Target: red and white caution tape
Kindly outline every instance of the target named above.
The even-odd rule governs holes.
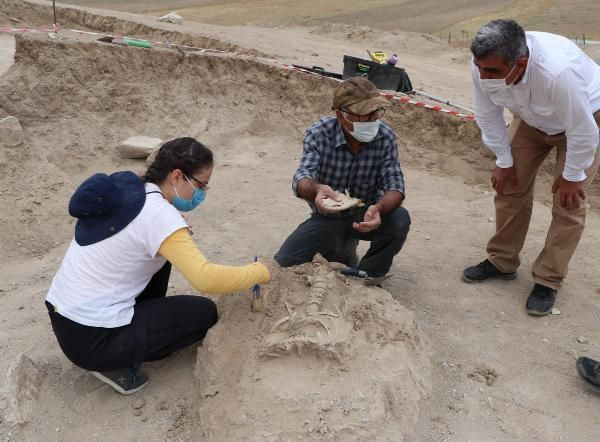
[[[436,105],[432,105],[427,103],[410,99],[406,97],[400,97],[395,95],[382,93],[386,98],[399,101],[399,102],[414,105],[418,107],[424,107],[436,111],[452,115],[470,120],[475,120],[475,116],[444,108]]]
[[[414,105],[418,107],[422,107],[466,119],[471,120],[475,120],[475,116],[444,108],[440,106],[434,105],[404,97],[382,92],[381,95],[391,100],[399,101],[401,103]],[[282,64],[286,69],[299,71],[300,72],[323,78],[323,76],[317,73],[288,64]],[[337,82],[341,82],[342,80],[330,77],[325,77]]]
[[[22,28],[8,27],[0,27],[0,32],[13,33],[21,33],[28,32],[39,33],[43,33],[54,32],[54,29],[40,29],[28,28],[20,27]]]

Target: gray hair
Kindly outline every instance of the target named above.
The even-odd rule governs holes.
[[[524,58],[529,56],[529,51],[527,46],[525,32],[521,26],[515,21],[510,19],[496,19],[481,27],[474,37],[471,43],[470,49],[473,55],[477,59],[481,59],[493,55],[501,57],[506,64],[512,65],[520,58]]]

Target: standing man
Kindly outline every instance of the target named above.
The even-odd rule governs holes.
[[[600,116],[600,67],[568,39],[561,36],[539,32],[526,32],[514,20],[500,19],[483,26],[474,37],[471,46],[476,117],[484,142],[497,156],[496,167],[491,178],[495,190],[496,232],[487,245],[488,259],[463,271],[463,279],[468,282],[480,282],[491,278],[514,279],[520,263],[519,255],[524,243],[532,212],[534,183],[539,167],[551,151],[556,147],[556,161],[554,170],[552,220],[544,246],[533,266],[534,286],[525,305],[530,315],[547,315],[554,305],[556,294],[567,274],[568,265],[584,230],[586,193],[592,183],[600,162],[598,152]],[[507,130],[503,115],[504,107],[513,112],[514,118]]]
[[[401,205],[404,198],[404,181],[398,158],[395,136],[391,128],[381,121],[389,101],[381,96],[377,88],[365,78],[352,78],[343,82],[334,92],[333,109],[336,113],[335,117],[324,117],[310,127],[306,132],[300,165],[293,177],[292,188],[297,197],[305,199],[312,208],[312,215],[289,236],[275,256],[275,260],[283,267],[293,266],[310,261],[318,252],[330,261],[341,262],[366,272],[368,277],[380,277],[388,273],[394,257],[401,249],[409,232],[410,220],[408,212]],[[322,203],[325,198],[339,200],[339,193],[347,189],[351,196],[362,200],[366,206],[332,213]],[[356,247],[358,240],[370,241],[371,245],[364,257],[358,262]]]

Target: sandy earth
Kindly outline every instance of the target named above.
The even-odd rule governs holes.
[[[270,23],[278,25],[305,24],[316,21],[368,26],[377,29],[392,31],[400,30],[433,33],[441,32],[447,35],[449,31],[456,37],[464,31],[473,34],[481,25],[494,18],[501,17],[513,17],[530,29],[554,31],[572,37],[585,33],[588,39],[600,39],[597,23],[600,18],[600,8],[595,0],[489,0],[484,2],[476,0],[454,0],[450,2],[437,0],[332,0],[325,2],[317,0],[305,0],[301,2],[290,0],[145,0],[102,0],[102,7],[155,16],[159,16],[175,10],[191,21],[229,26]],[[84,6],[97,6],[99,2],[92,0],[70,0],[72,4]]]
[[[198,351],[195,375],[203,399],[199,405],[201,439],[213,440],[242,440],[250,438],[258,440],[289,440],[301,438],[313,440],[339,440],[358,439],[401,440],[412,436],[419,412],[418,401],[429,396],[431,388],[428,346],[411,313],[393,300],[389,292],[378,288],[368,288],[339,274],[319,256],[311,263],[279,271],[264,292],[264,315],[247,315],[247,294],[228,296],[220,302],[221,320]]]
[[[351,281],[346,294],[337,281],[328,285],[326,300],[342,305],[343,292],[360,313],[371,302],[375,307],[371,330],[394,308],[398,315],[388,328],[411,338],[365,348],[370,333],[351,332],[350,361],[330,359],[310,350],[301,358],[295,350],[272,359],[259,356],[272,337],[272,325],[285,314],[286,295],[301,308],[310,287],[296,288],[314,270],[286,271],[268,288],[274,295],[264,314],[250,313],[248,294],[236,294],[219,300],[222,320],[198,351],[190,349],[146,367],[153,381],[135,397],[144,401],[138,412],[134,398],[120,396],[68,361],[57,346],[42,301],[74,228],[65,208],[72,189],[93,171],[143,170],[143,163],[119,159],[114,146],[128,136],[140,134],[165,138],[187,134],[196,136],[215,151],[217,164],[206,204],[188,216],[197,243],[209,258],[222,263],[245,263],[255,254],[271,256],[291,230],[309,214],[306,204],[291,195],[290,179],[299,159],[303,131],[311,121],[328,112],[334,82],[280,69],[260,58],[194,53],[183,59],[173,51],[126,49],[62,33],[63,41],[53,41],[45,35],[18,37],[15,63],[0,79],[0,116],[17,115],[25,130],[25,145],[0,152],[0,302],[0,437],[9,440],[236,440],[355,440],[596,440],[600,425],[596,412],[600,398],[584,389],[576,375],[573,361],[580,354],[600,355],[598,254],[596,245],[600,239],[599,186],[594,186],[587,228],[557,303],[562,315],[533,319],[522,308],[531,285],[530,266],[542,245],[550,217],[548,198],[549,176],[543,175],[518,280],[469,286],[458,279],[462,268],[483,258],[485,242],[493,230],[493,203],[486,177],[493,162],[482,146],[474,123],[411,106],[396,106],[385,116],[398,135],[401,161],[407,177],[408,195],[406,206],[414,219],[410,236],[382,290],[364,291]],[[150,18],[76,10],[68,15],[69,26],[150,37],[166,33],[176,43],[190,42],[308,64],[313,58],[325,67],[340,67],[340,53],[356,54],[384,43],[401,48],[401,60],[417,88],[469,105],[468,54],[422,35],[325,24],[311,28],[222,27],[205,25],[162,25],[152,31]],[[9,25],[8,15],[37,26],[43,23],[48,10],[27,2],[0,1],[0,24]],[[10,66],[14,39],[1,36],[0,73]],[[177,273],[172,280],[172,293],[190,293],[189,285]],[[361,423],[381,433],[344,433],[342,428]],[[326,331],[303,327],[304,336],[325,336]],[[365,368],[368,355],[386,362]],[[395,380],[397,396],[382,387]]]
[[[290,0],[231,0],[223,1],[215,0],[193,1],[188,0],[144,1],[123,2],[122,0],[109,0],[101,2],[105,7],[149,15],[159,16],[174,10],[193,21],[228,26],[267,23],[290,25],[296,23],[306,23],[312,21],[326,21],[353,25],[357,23],[377,29],[390,30],[398,29],[423,32],[432,32],[446,27],[454,22],[500,9],[509,5],[512,0],[497,0],[482,2],[475,0],[456,0],[450,3],[437,0],[371,0],[367,2],[360,0],[331,0],[324,2],[317,0],[305,0],[301,2]],[[95,2],[88,0],[74,0],[73,4],[85,6],[94,6]]]

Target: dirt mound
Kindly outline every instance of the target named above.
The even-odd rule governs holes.
[[[120,159],[114,150],[117,144],[130,136],[142,134],[163,139],[184,135],[198,136],[217,151],[232,143],[241,143],[248,137],[283,137],[283,149],[290,145],[289,155],[296,157],[305,127],[330,110],[330,98],[337,82],[278,68],[249,57],[197,54],[182,58],[172,51],[125,48],[98,43],[57,42],[44,37],[17,35],[15,63],[0,80],[0,118],[11,114],[20,120],[25,134],[25,143],[18,148],[0,150],[1,193],[0,202],[10,209],[0,213],[0,252],[6,261],[32,256],[41,256],[50,249],[67,241],[72,231],[72,220],[66,213],[67,200],[75,185],[93,172],[144,167],[138,162]],[[386,114],[386,120],[397,132],[401,163],[425,168],[433,172],[459,174],[469,182],[484,183],[493,164],[492,156],[482,145],[478,128],[473,122],[410,105],[397,104]],[[598,195],[600,186],[597,182],[592,192]],[[17,183],[27,183],[24,191]]]
[[[165,29],[160,23],[144,17],[132,16],[130,20],[116,17],[114,13],[109,11],[95,10],[91,12],[85,9],[72,6],[60,5],[56,7],[59,26],[63,28],[94,30],[99,32],[162,41],[165,37],[170,43],[237,53],[247,55],[266,56],[255,50],[243,48],[233,44],[202,35]],[[0,23],[15,26],[10,17],[20,20],[21,24],[47,29],[52,27],[53,17],[51,3],[45,2],[32,2],[21,0],[0,0]]]
[[[407,206],[414,220],[409,239],[392,266],[396,276],[383,285],[396,299],[414,310],[420,325],[434,338],[430,356],[409,313],[383,291],[340,281],[321,264],[303,266],[295,273],[285,271],[269,291],[264,316],[250,312],[249,292],[219,298],[222,323],[212,331],[198,357],[193,347],[144,366],[152,381],[134,399],[123,397],[65,358],[52,334],[43,300],[74,230],[66,209],[72,189],[91,173],[144,168],[143,161],[121,160],[115,147],[127,137],[140,134],[164,139],[184,135],[196,136],[214,150],[217,162],[209,196],[201,208],[185,216],[195,232],[194,240],[209,259],[225,264],[243,264],[255,255],[272,256],[293,228],[307,217],[307,204],[292,197],[289,182],[299,158],[304,130],[313,121],[328,112],[335,82],[281,69],[249,57],[197,54],[182,59],[174,51],[126,48],[95,42],[55,41],[43,35],[17,37],[16,63],[0,79],[0,118],[12,114],[21,120],[25,135],[24,145],[0,150],[0,326],[0,371],[8,381],[0,383],[0,438],[13,440],[86,439],[197,440],[202,434],[232,440],[261,435],[263,439],[367,439],[379,426],[385,431],[371,439],[427,439],[550,439],[557,434],[572,434],[591,441],[598,432],[592,397],[580,395],[572,360],[580,351],[576,336],[590,335],[589,353],[594,353],[594,336],[588,333],[597,322],[594,244],[598,242],[598,218],[593,213],[569,280],[557,301],[563,313],[540,322],[527,320],[522,306],[531,287],[526,268],[511,285],[466,286],[457,278],[464,266],[481,258],[483,240],[493,231],[491,196],[454,178],[433,175],[460,174],[467,181],[486,182],[493,160],[482,146],[477,128],[472,122],[410,105],[394,105],[384,119],[395,128],[408,183]],[[531,234],[523,252],[524,264],[529,265],[543,244],[551,211],[535,203]],[[426,85],[468,90],[467,83],[453,83],[453,70],[435,60]],[[168,294],[191,294],[189,283],[173,271]],[[266,31],[248,38],[249,44],[281,38]],[[294,36],[277,43],[307,50]],[[543,382],[559,373],[564,380],[549,387]],[[329,48],[330,60],[338,59],[339,47]],[[332,41],[309,37],[327,49]],[[430,377],[434,385],[431,399],[426,399]],[[264,44],[258,47],[268,53],[276,44]],[[452,64],[455,54],[449,50],[445,60]],[[560,321],[560,328],[549,327],[547,321]],[[430,57],[433,42],[422,51]],[[364,39],[361,30],[349,38]],[[431,377],[426,361],[431,356]],[[195,361],[197,380],[191,375]]]
[[[369,288],[336,272],[319,256],[312,263],[278,271],[274,282],[264,287],[265,312],[249,316],[248,296],[241,295],[222,298],[219,305],[221,320],[209,333],[198,353],[195,375],[203,398],[199,410],[203,437],[213,440],[248,440],[253,439],[284,440],[299,439],[314,440],[364,440],[370,438],[385,440],[401,440],[411,436],[419,411],[419,401],[428,395],[431,389],[428,350],[411,312],[394,302],[388,292],[377,288]]]
[[[0,116],[13,115],[20,119],[25,133],[25,144],[16,149],[4,149],[0,152],[1,192],[0,200],[8,209],[0,214],[2,259],[10,260],[26,256],[39,256],[68,239],[73,231],[66,210],[68,198],[77,183],[93,172],[140,167],[140,163],[119,159],[114,146],[129,136],[140,134],[166,139],[179,135],[199,136],[216,150],[237,133],[255,135],[279,131],[278,123],[297,137],[316,114],[326,112],[332,85],[313,78],[287,72],[245,59],[220,56],[190,56],[182,60],[177,54],[163,50],[149,51],[90,43],[55,42],[17,34],[15,64],[1,79]],[[25,192],[21,183],[27,183]],[[297,111],[300,117],[292,117]]]

